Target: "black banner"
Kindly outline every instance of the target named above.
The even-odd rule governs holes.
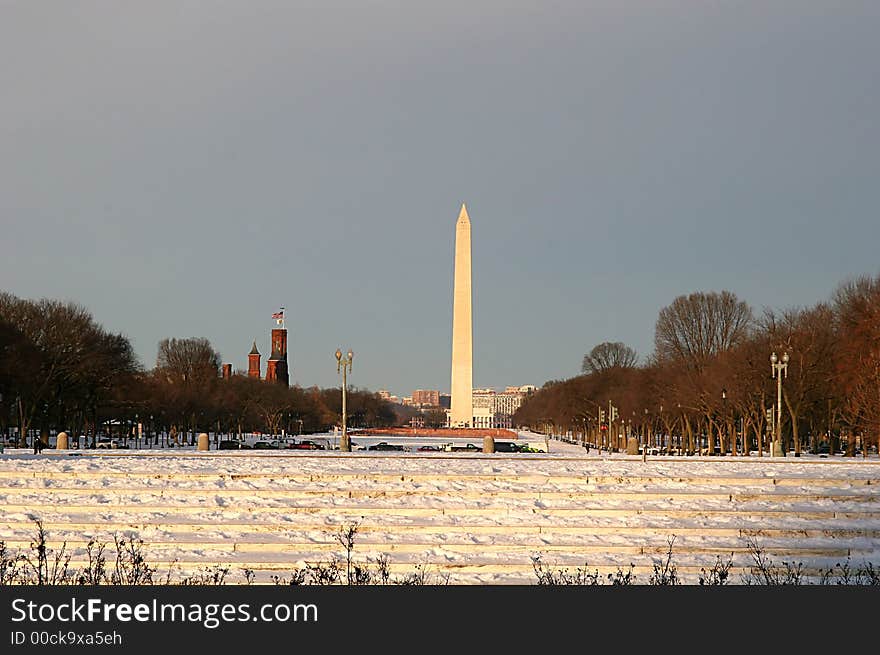
[[[610,640],[625,648],[671,640],[679,645],[753,643],[762,652],[771,645],[816,647],[824,639],[852,644],[871,635],[880,597],[875,588],[813,587],[782,588],[734,587],[613,587],[423,586],[317,587],[313,586],[121,587],[21,587],[0,587],[1,653],[94,649],[106,652],[154,652],[162,648],[192,649],[198,652],[239,652],[243,649],[312,645],[331,652],[359,651],[368,646],[396,646],[433,652],[444,648],[505,647],[519,653],[525,647],[556,650],[567,644],[594,645]]]

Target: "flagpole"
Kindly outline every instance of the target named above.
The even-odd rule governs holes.
[[[285,309],[282,305],[281,310],[281,329],[285,329],[285,327],[284,323],[285,319],[284,312]]]

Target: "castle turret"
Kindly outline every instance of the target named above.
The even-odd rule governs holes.
[[[248,377],[258,379],[261,377],[261,356],[254,341],[252,349],[248,356]]]
[[[267,368],[266,381],[276,381],[289,387],[289,376],[287,360],[287,330],[283,328],[272,330],[271,335],[272,351],[269,359],[267,362]]]

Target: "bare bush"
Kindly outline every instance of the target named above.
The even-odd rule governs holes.
[[[229,566],[214,565],[205,567],[204,569],[194,574],[187,576],[178,583],[184,586],[206,586],[210,585],[217,586],[223,585],[226,577],[230,570]]]
[[[148,585],[153,584],[153,575],[157,570],[147,563],[143,548],[144,544],[143,540],[127,539],[114,534],[114,539],[116,550],[116,558],[115,569],[111,576],[111,583],[121,585]]]
[[[783,561],[781,565],[776,565],[758,544],[756,538],[750,537],[747,540],[747,546],[753,561],[750,571],[742,576],[743,584],[750,585],[783,586],[800,585],[804,584],[804,564]]]
[[[672,562],[673,545],[675,540],[674,534],[667,539],[668,548],[664,559],[660,563],[655,562],[653,566],[653,571],[649,581],[650,585],[671,586],[682,584],[677,575],[677,568]]]
[[[720,556],[716,556],[716,560],[712,567],[707,571],[705,568],[701,568],[701,572],[699,576],[699,585],[704,586],[720,586],[727,585],[730,579],[730,570],[732,566],[732,555],[725,561]]]
[[[569,569],[553,569],[545,565],[540,555],[537,554],[532,556],[532,561],[533,569],[538,580],[538,586],[584,585],[589,586],[595,586],[599,584],[600,577],[597,569],[592,572],[588,571],[586,562],[583,567],[579,567],[573,572],[569,572]]]

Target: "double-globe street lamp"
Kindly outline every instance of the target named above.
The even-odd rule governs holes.
[[[347,434],[346,425],[346,399],[347,377],[347,372],[351,370],[352,365],[353,353],[350,348],[344,357],[341,350],[338,347],[335,353],[337,361],[337,372],[342,374],[343,378],[342,391],[342,431],[340,443],[340,451],[351,452],[351,444]]]
[[[771,444],[771,456],[776,456],[776,450],[778,446],[779,456],[784,456],[784,451],[781,445],[782,400],[782,381],[783,377],[787,377],[787,366],[790,358],[787,352],[784,352],[780,362],[780,360],[774,351],[770,357],[772,377],[777,379],[777,399],[775,428]]]

